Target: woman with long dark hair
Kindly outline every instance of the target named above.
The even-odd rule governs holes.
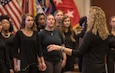
[[[17,32],[14,39],[15,44],[14,47],[15,47],[14,50],[15,48],[14,52],[15,50],[14,55],[14,70],[18,72],[19,71],[21,73],[38,73],[38,66],[40,70],[44,71],[46,68],[44,61],[43,55],[41,50],[39,38],[37,35],[36,26],[35,27],[33,16],[30,14],[25,14],[24,16],[23,14],[21,28],[18,32],[17,30]],[[20,60],[20,64],[18,64],[18,57]]]

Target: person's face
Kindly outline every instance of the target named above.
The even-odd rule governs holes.
[[[3,19],[1,22],[2,28],[2,30],[8,31],[10,27],[10,23],[7,19]]]
[[[48,16],[47,17],[46,22],[46,26],[50,27],[54,27],[55,25],[55,20],[54,16],[50,15]]]
[[[34,22],[33,17],[29,16],[27,16],[25,22],[25,27],[32,28],[34,24]]]
[[[56,21],[58,21],[62,20],[63,16],[63,12],[60,11],[58,12],[57,13],[55,16]]]
[[[110,21],[110,25],[114,28],[115,28],[115,18],[112,18],[111,23]]]
[[[40,15],[37,22],[40,24],[38,25],[45,26],[45,16],[44,15]]]
[[[64,23],[64,26],[68,28],[69,27],[70,27],[71,22],[70,18],[66,18],[63,23]]]

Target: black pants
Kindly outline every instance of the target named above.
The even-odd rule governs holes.
[[[30,66],[27,70],[23,71],[18,72],[20,73],[39,73],[38,68],[38,67],[34,65],[35,66]]]
[[[115,58],[109,56],[107,59],[107,61],[108,73],[115,73],[114,70],[114,66]]]
[[[47,67],[46,71],[40,72],[43,73],[61,73],[62,68],[61,64],[62,64],[61,60],[60,62],[56,62],[54,63],[49,61],[45,61]]]
[[[75,61],[74,57],[70,56],[67,55],[67,59],[65,67],[64,68],[65,73],[67,71],[74,71],[74,65]]]

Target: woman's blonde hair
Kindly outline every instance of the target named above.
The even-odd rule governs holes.
[[[89,21],[87,29],[87,31],[92,30],[92,33],[96,35],[98,34],[99,36],[99,38],[100,36],[102,40],[108,39],[107,38],[109,34],[109,32],[107,28],[106,19],[104,11],[99,7],[95,6],[92,6],[90,9],[89,13],[90,15],[90,20],[87,21]]]

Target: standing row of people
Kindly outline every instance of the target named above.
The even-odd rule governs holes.
[[[47,46],[51,44],[63,45],[64,47],[65,40],[63,38],[62,32],[58,31],[60,30],[55,30],[55,17],[51,14],[50,13],[47,17],[46,15],[46,19],[45,21],[45,16],[42,12],[35,17],[36,26],[34,23],[34,18],[29,14],[27,14],[23,15],[22,19],[21,28],[16,32],[15,37],[12,33],[13,28],[11,23],[10,22],[9,18],[8,17],[8,21],[3,22],[0,24],[4,24],[6,25],[2,25],[1,32],[1,36],[3,40],[5,43],[6,49],[8,49],[9,55],[8,57],[10,57],[9,61],[13,70],[13,67],[15,72],[24,73],[36,73],[40,72],[38,70],[39,67],[39,70],[43,71],[43,73],[55,73],[53,72],[61,73],[62,69],[62,67],[64,67],[66,63],[66,54],[59,51],[50,52],[50,54],[47,50]],[[71,37],[75,42],[75,38],[74,40],[73,35],[75,35],[75,32],[74,34],[70,32],[71,36]],[[8,46],[7,48],[7,41],[9,45],[10,43],[10,47]],[[67,25],[71,26],[69,22]],[[71,27],[68,31],[73,28]],[[43,22],[47,21],[46,22],[46,23]],[[37,29],[36,27],[37,24]],[[69,18],[68,16],[67,18]],[[65,20],[67,21],[69,20]],[[69,21],[70,23],[70,19]],[[12,37],[9,37],[10,36]]]
[[[46,16],[42,13],[37,14],[35,18],[35,24],[34,22],[34,18],[31,14],[27,14],[23,15],[22,20],[20,31],[19,29],[14,36],[12,33],[13,27],[9,19],[10,18],[6,16],[2,16],[2,18],[0,21],[2,26],[0,30],[0,43],[1,41],[0,48],[0,72],[5,73],[12,73],[16,72],[21,73],[54,73],[54,72],[58,73],[62,73],[66,71],[73,71],[74,69],[74,63],[75,57],[81,57],[82,59],[81,73],[98,73],[96,72],[102,73],[106,73],[105,68],[105,57],[106,53],[108,57],[108,71],[113,71],[112,73],[114,72],[114,59],[114,58],[110,56],[114,54],[114,36],[109,37],[109,33],[107,29],[106,20],[104,12],[101,8],[96,6],[92,6],[87,17],[87,30],[82,34],[85,34],[82,41],[79,46],[79,35],[76,35],[74,31],[72,29],[72,25],[70,17],[66,16],[65,17],[63,13],[61,10],[57,10],[54,15],[50,14]],[[112,29],[111,34],[114,35],[114,19],[115,17],[112,17],[111,20]],[[110,63],[112,63],[112,66],[110,66]],[[109,48],[109,52],[108,54],[108,50]],[[112,69],[113,69],[113,70],[109,70]]]

